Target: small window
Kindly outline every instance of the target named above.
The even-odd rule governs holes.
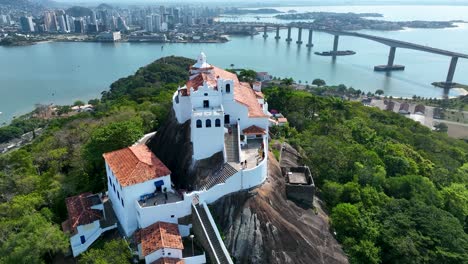
[[[115,186],[115,184],[113,184],[113,188],[114,192],[116,191]]]
[[[176,215],[171,215],[171,218],[174,218],[175,216]]]
[[[221,122],[220,119],[216,119],[215,122],[215,127],[220,127],[221,126]]]
[[[118,199],[120,199],[120,195],[118,190],[117,193]]]
[[[122,207],[124,207],[124,202],[122,197],[121,200]]]
[[[208,96],[208,93],[204,93],[204,96]]]
[[[211,127],[211,121],[212,120],[208,119],[206,121],[206,127]]]
[[[86,241],[85,236],[83,235],[81,236],[80,237],[81,242],[83,245]]]
[[[226,93],[230,93],[231,87],[229,83],[228,84],[227,83],[225,87]]]
[[[108,177],[109,184],[112,185],[111,179],[112,178]]]
[[[201,128],[202,126],[202,121],[201,120],[197,120],[196,122],[196,126],[197,128]]]
[[[172,254],[169,252],[166,254],[169,256]]]
[[[209,100],[204,100],[203,103],[203,107],[205,108],[209,108]]]

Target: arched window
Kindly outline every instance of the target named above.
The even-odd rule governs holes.
[[[202,121],[201,120],[197,120],[196,122],[196,126],[197,128],[201,128],[202,126]]]
[[[211,121],[212,120],[208,119],[206,121],[206,127],[211,127]]]
[[[215,127],[220,127],[221,126],[221,122],[220,119],[216,119],[215,122]]]
[[[226,93],[230,93],[231,87],[229,83],[227,85],[226,83],[225,89]]]

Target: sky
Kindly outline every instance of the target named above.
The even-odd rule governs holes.
[[[235,0],[54,0],[55,2],[70,3],[105,3],[109,4],[136,3],[155,4],[164,3],[169,4],[174,3],[192,3],[196,2],[203,3],[207,2],[214,3],[218,2],[223,3],[229,2],[234,3],[247,3],[250,5],[257,4],[261,5],[270,4],[270,3],[279,5],[304,4],[324,5],[337,4],[349,5],[356,4],[364,4],[368,5],[375,4],[381,4],[385,3],[392,4],[445,4],[468,4],[468,0],[330,0],[326,1],[320,0],[287,0],[289,1],[281,0]]]

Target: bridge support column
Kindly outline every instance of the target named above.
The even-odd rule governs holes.
[[[267,30],[267,26],[264,26],[264,32],[263,37],[266,38],[268,37]]]
[[[338,50],[339,38],[339,35],[334,35],[333,51],[335,54]]]
[[[451,88],[452,84],[453,84],[453,79],[457,64],[458,58],[459,57],[452,57],[447,76],[445,84],[446,84],[446,87]],[[450,87],[448,87],[449,85]]]
[[[281,38],[279,35],[280,27],[281,26],[277,26],[276,29],[276,34],[275,39],[277,40]]]
[[[403,65],[394,65],[395,54],[396,52],[396,47],[390,47],[390,51],[389,53],[387,65],[380,65],[374,66],[374,71],[387,71],[385,72],[400,70],[400,71],[405,69],[405,66]]]
[[[295,42],[300,45],[303,43],[302,40],[302,28],[298,28],[298,40]]]
[[[291,34],[291,26],[288,26],[288,35],[286,39],[286,40],[288,43],[292,41]]]
[[[309,48],[313,47],[312,38],[313,34],[313,30],[311,29],[309,29],[308,42],[309,43],[305,46]]]

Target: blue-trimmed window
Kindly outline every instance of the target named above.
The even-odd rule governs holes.
[[[207,128],[212,126],[211,120],[209,119],[207,119],[206,122],[206,126]]]

